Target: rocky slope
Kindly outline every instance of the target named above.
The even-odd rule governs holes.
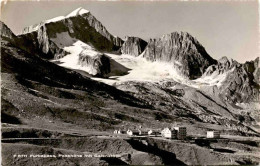
[[[29,40],[33,41],[34,47],[39,48],[43,51],[42,52],[48,55],[52,58],[65,56],[67,54],[61,49],[66,46],[72,45],[75,41],[80,40],[85,43],[92,45],[97,49],[101,51],[111,51],[119,49],[123,42],[120,38],[112,36],[100,22],[88,11],[82,8],[78,8],[66,16],[61,16],[48,20],[42,22],[38,24],[25,28],[20,37],[24,38],[28,38]]]
[[[239,107],[234,107],[234,105],[224,102],[223,103],[222,97],[218,95],[218,92],[214,93],[211,93],[210,87],[205,87],[202,89],[197,89],[172,81],[148,82],[141,82],[129,81],[116,84],[116,87],[121,90],[130,92],[134,94],[134,96],[144,101],[150,105],[154,106],[156,110],[160,110],[162,112],[167,112],[167,116],[162,116],[158,115],[156,118],[160,121],[169,121],[176,122],[183,121],[187,120],[192,123],[201,122],[206,126],[207,123],[224,126],[222,133],[227,132],[227,134],[229,130],[235,130],[237,135],[238,134],[252,133],[256,132],[250,126],[257,124],[257,120],[253,113],[258,111],[258,109],[252,109],[248,112]],[[241,120],[241,115],[243,117]]]
[[[120,38],[116,36],[113,38],[113,41],[114,45],[121,47],[123,45],[124,41]]]
[[[178,33],[180,32],[175,32],[165,35],[158,39],[150,39],[146,48],[143,55],[147,60],[154,61],[158,61],[167,62],[171,63],[178,72],[184,76],[193,79],[200,77],[209,66],[216,63],[216,60],[210,57],[202,45],[193,37],[188,33],[184,32]]]
[[[9,123],[16,121],[22,124],[26,121],[30,124],[29,118],[45,117],[41,120],[53,120],[79,124],[84,125],[88,124],[90,128],[94,127],[101,128],[111,126],[111,124],[116,123],[110,115],[100,115],[97,114],[100,110],[102,106],[105,106],[104,101],[113,103],[119,107],[122,106],[136,106],[140,108],[150,106],[145,106],[142,102],[132,96],[113,87],[94,81],[87,77],[85,77],[74,71],[66,69],[48,61],[41,59],[39,55],[29,53],[25,50],[21,49],[16,43],[11,42],[1,37],[1,109],[1,113],[5,115],[5,117],[9,117]],[[70,112],[74,115],[69,116]]]
[[[135,56],[139,56],[144,50],[147,45],[147,42],[141,39],[142,38],[135,37],[131,37],[127,36],[125,41],[121,48],[121,53],[123,54],[127,54]]]
[[[224,57],[223,58],[219,60],[217,64],[215,65],[210,66],[203,75],[202,78],[210,77],[212,78],[220,76],[221,75],[226,77],[224,79],[219,86],[219,92],[222,97],[227,101],[235,103],[239,103],[246,102],[244,103],[253,102],[259,102],[259,92],[260,88],[259,83],[259,78],[260,74],[259,69],[259,58],[255,59],[254,61],[246,62],[243,64],[239,63],[233,59],[229,60],[228,58]]]

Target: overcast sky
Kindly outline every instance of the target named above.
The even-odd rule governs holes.
[[[16,34],[20,32],[26,26],[38,23],[43,20],[49,19],[57,16],[66,15],[78,7],[82,7],[90,11],[107,29],[111,34],[123,38],[128,35],[140,37],[146,40],[150,38],[155,38],[176,31],[185,31],[197,38],[211,56],[216,59],[226,56],[241,62],[248,60],[252,60],[259,56],[258,40],[259,36],[259,28],[258,1],[220,1],[208,2],[204,1],[194,2],[169,1],[159,2],[144,1],[138,2],[131,1],[126,2],[120,1],[115,2],[87,1],[42,1],[38,2],[18,1],[10,1],[1,7],[1,19]]]

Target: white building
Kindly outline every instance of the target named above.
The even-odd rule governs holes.
[[[168,138],[172,138],[172,131],[168,128],[164,128],[161,132],[162,137]]]
[[[148,131],[148,135],[150,135],[154,132],[151,130],[150,130]]]
[[[207,138],[220,138],[220,131],[207,131]]]
[[[187,134],[186,127],[174,127],[174,128],[177,132],[177,138],[180,139],[186,139]]]
[[[128,129],[126,133],[128,133],[126,134],[132,136],[133,135],[133,131]]]
[[[121,134],[122,133],[120,129],[118,130],[114,130],[114,134]]]

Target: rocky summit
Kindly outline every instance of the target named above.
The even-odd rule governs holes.
[[[78,8],[66,16],[61,16],[48,20],[42,21],[41,23],[31,26],[25,28],[20,36],[36,42],[33,43],[35,47],[39,47],[44,53],[49,55],[51,55],[47,57],[56,57],[60,58],[66,55],[66,53],[62,51],[63,47],[73,44],[76,40],[80,40],[84,42],[92,45],[96,48],[102,51],[115,51],[119,49],[123,42],[120,38],[112,36],[100,22],[88,11],[82,8]]]
[[[147,42],[137,37],[128,37],[124,40],[109,33],[106,29],[89,11],[82,8],[78,8],[67,15],[54,18],[26,28],[22,34],[16,36],[4,23],[0,22],[1,62],[1,101],[2,159],[3,165],[46,165],[185,165],[259,165],[260,125],[260,106],[259,102],[260,82],[259,58],[243,63],[224,57],[217,61],[208,54],[203,46],[193,37],[189,33],[179,32],[174,32],[157,39],[151,39]],[[186,127],[186,140],[165,139],[163,131],[178,132]],[[28,154],[57,155],[53,158],[30,157],[16,158],[15,154]],[[68,154],[79,155],[97,155],[94,157],[57,157]],[[220,133],[220,138],[207,138],[207,132]],[[133,137],[125,131],[132,131]],[[112,153],[114,157],[104,157]],[[135,134],[142,132],[142,137]],[[148,136],[148,131],[154,133]]]
[[[143,55],[147,60],[154,61],[160,61],[167,62],[171,63],[178,72],[184,76],[193,79],[200,77],[209,66],[217,62],[211,57],[210,57],[202,45],[193,37],[189,33],[183,32],[175,32],[165,35],[158,39],[150,39],[146,48]]]
[[[142,38],[135,37],[131,37],[127,36],[124,43],[121,48],[121,53],[123,54],[127,54],[135,56],[138,56],[143,52],[147,45],[147,42],[141,39]]]
[[[206,77],[212,77],[225,76],[224,80],[222,82],[219,87],[219,92],[222,97],[229,102],[238,103],[254,101],[258,102],[259,100],[259,58],[258,58],[253,61],[246,62],[243,64],[239,63],[233,59],[229,60],[227,57],[224,57],[220,59],[216,65],[211,65],[206,71],[201,78]]]
[[[11,40],[9,39],[14,39],[15,37],[15,36],[11,30],[1,21],[0,22],[0,30],[1,28],[0,34],[2,38],[5,38]]]

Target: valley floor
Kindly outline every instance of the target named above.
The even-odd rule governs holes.
[[[246,137],[240,136],[222,135],[220,139],[206,139],[201,135],[193,136],[184,141],[167,139],[157,136],[131,136],[123,134],[112,134],[114,131],[99,131],[90,129],[78,128],[69,129],[68,126],[58,130],[48,130],[40,128],[33,128],[26,125],[18,125],[2,124],[2,141],[3,165],[20,165],[24,163],[39,164],[44,163],[50,165],[54,164],[89,165],[152,165],[170,164],[179,165],[221,165],[258,164],[260,160],[259,153],[260,137]],[[54,155],[57,157],[33,157],[29,155]]]

